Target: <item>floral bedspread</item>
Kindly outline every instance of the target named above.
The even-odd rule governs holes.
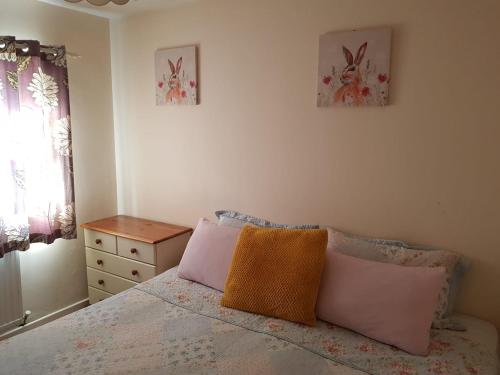
[[[181,374],[321,374],[355,375],[472,374],[496,375],[498,370],[496,353],[483,343],[469,338],[466,333],[441,330],[434,330],[429,357],[417,357],[349,331],[320,321],[315,328],[222,307],[218,304],[222,293],[199,284],[177,278],[175,268],[134,288],[80,311],[28,332],[0,342],[0,374],[55,374],[135,374],[148,375]]]

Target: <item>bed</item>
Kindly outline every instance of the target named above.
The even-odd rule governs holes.
[[[221,307],[219,303],[222,293],[197,283],[178,278],[174,268],[153,279],[87,308],[25,333],[0,342],[0,374],[20,375],[27,374],[139,374],[143,375],[178,374],[328,374],[349,375],[372,374],[376,375],[449,374],[481,374],[498,375],[497,332],[492,324],[465,315],[458,318],[468,327],[466,332],[433,329],[430,353],[427,357],[413,356],[350,331],[321,321],[313,328],[281,320]]]

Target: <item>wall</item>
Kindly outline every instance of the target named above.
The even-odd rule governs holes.
[[[113,64],[117,144],[118,208],[123,213],[193,225],[199,216],[211,216],[215,209],[232,208],[281,222],[329,224],[355,233],[395,238],[458,251],[471,258],[474,267],[466,279],[459,309],[493,321],[500,328],[500,257],[497,234],[500,223],[500,155],[499,50],[492,41],[500,41],[499,4],[496,0],[467,1],[331,0],[211,0],[170,11],[135,16],[112,24]],[[381,25],[393,26],[391,105],[384,108],[340,108],[318,109],[315,104],[318,39],[323,32]],[[155,106],[153,55],[156,48],[200,44],[200,106]]]
[[[74,12],[44,4],[34,0],[10,0],[0,3],[0,35],[14,35],[18,38],[36,39],[46,43],[65,44],[69,51],[82,55],[81,59],[69,59],[68,64],[71,102],[77,223],[116,214],[116,188],[113,131],[109,25],[106,19]],[[81,300],[87,298],[85,259],[83,239],[83,231],[79,228],[77,240],[58,240],[52,245],[32,245],[31,249],[20,254],[22,282],[22,297],[24,308],[32,310],[32,321]]]

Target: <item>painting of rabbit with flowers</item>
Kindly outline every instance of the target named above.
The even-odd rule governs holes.
[[[196,58],[196,46],[186,47],[163,49],[157,50],[155,54],[156,101],[157,105],[184,105],[182,104],[193,105],[198,104],[197,87],[198,89]]]
[[[320,37],[317,103],[318,107],[339,106],[368,106],[372,105],[381,106],[388,104],[390,76],[391,29],[387,27],[379,28],[341,32],[332,32],[324,34]]]

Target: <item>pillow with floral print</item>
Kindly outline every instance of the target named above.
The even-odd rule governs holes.
[[[444,267],[446,271],[446,282],[444,283],[439,295],[438,304],[435,312],[432,327],[437,328],[460,330],[465,329],[448,318],[449,312],[450,284],[457,266],[460,260],[460,255],[449,251],[439,250],[428,251],[428,250],[411,249],[381,242],[374,242],[363,238],[351,236],[336,230],[332,228],[328,228],[328,248],[332,248],[340,253],[347,255],[369,260],[406,266]]]
[[[279,224],[275,223],[263,218],[261,218],[231,210],[219,210],[214,213],[217,218],[220,225],[231,226],[239,228],[242,228],[246,225],[250,225],[258,227],[269,228],[297,229],[319,229],[319,225],[309,224],[297,225],[283,224]]]

